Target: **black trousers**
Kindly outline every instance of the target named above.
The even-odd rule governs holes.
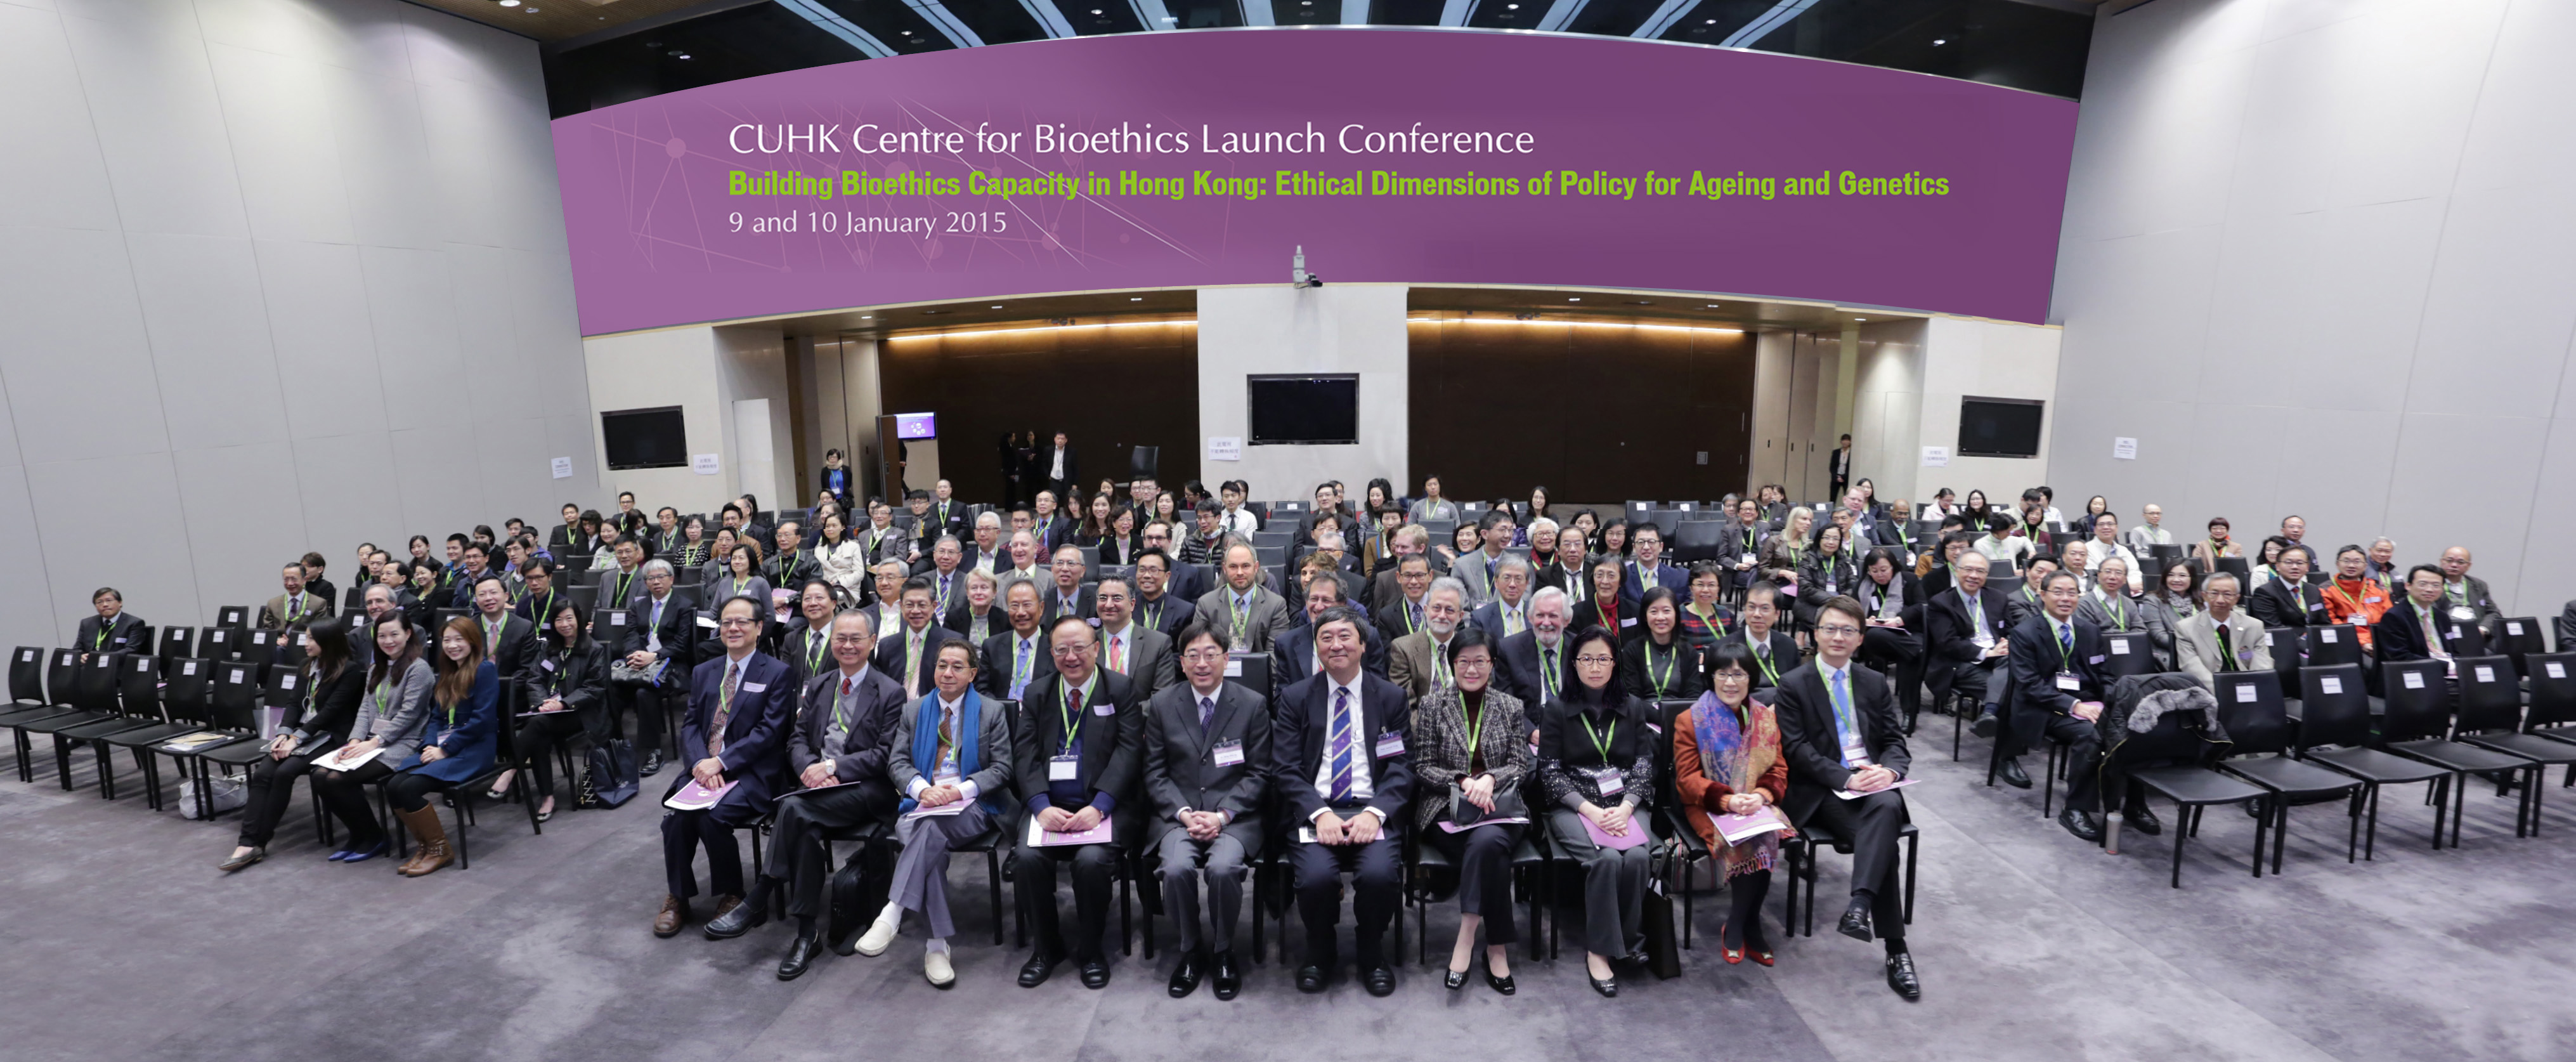
[[[1507,823],[1476,827],[1454,834],[1436,826],[1423,831],[1421,842],[1442,852],[1458,869],[1458,902],[1462,913],[1483,917],[1487,945],[1505,945],[1519,941],[1513,916],[1511,853],[1527,826]]]
[[[1336,932],[1341,904],[1340,873],[1353,873],[1356,954],[1363,969],[1384,964],[1383,939],[1400,903],[1401,875],[1399,837],[1390,828],[1367,845],[1292,844],[1289,855],[1300,914],[1307,936],[1306,964],[1330,968],[1337,963]]]
[[[265,847],[273,837],[276,827],[290,804],[295,779],[310,771],[310,759],[304,756],[290,756],[282,760],[263,758],[255,763],[246,782],[247,799],[244,808],[244,817],[238,845],[251,847]]]
[[[349,830],[348,848],[362,851],[386,840],[385,834],[365,796],[364,787],[394,774],[383,755],[347,772],[313,772],[311,783],[328,811]]]
[[[391,807],[398,812],[413,812],[427,806],[429,793],[446,791],[455,787],[457,782],[431,777],[415,772],[395,774],[386,784],[386,798]]]
[[[1809,820],[1852,844],[1852,890],[1855,895],[1865,891],[1871,894],[1872,918],[1876,933],[1890,942],[1901,942],[1904,936],[1902,887],[1898,846],[1899,832],[1905,822],[1905,804],[1901,792],[1881,791],[1847,801],[1826,793]]]
[[[611,683],[608,689],[610,721],[614,724],[631,707],[635,716],[633,742],[638,759],[660,749],[664,743],[666,730],[665,700],[676,694],[676,690],[669,687],[666,674],[666,686],[643,689],[628,688]],[[675,663],[671,671],[679,671]]]
[[[2068,749],[2066,800],[2068,808],[2099,813],[2098,770],[2101,754],[2099,731],[2094,723],[2053,712],[2044,707],[2017,702],[2014,709],[2014,742],[2007,754],[2018,755],[2040,739],[2064,743]]]
[[[665,846],[665,868],[669,895],[687,899],[697,893],[693,863],[697,847],[704,846],[709,861],[709,886],[715,896],[746,896],[740,847],[733,830],[753,825],[760,816],[738,788],[710,808],[690,811],[667,810],[661,822]],[[682,769],[666,791],[665,800],[691,777]]]
[[[1116,845],[1103,843],[1073,846],[1019,847],[1013,854],[1014,895],[1038,949],[1068,950],[1078,962],[1103,958],[1102,941],[1106,929],[1117,854]],[[1077,932],[1068,949],[1060,948],[1061,930],[1055,895],[1057,866],[1069,863],[1077,913]]]
[[[829,836],[889,818],[899,803],[891,785],[883,779],[868,779],[849,786],[781,798],[775,809],[773,841],[761,871],[765,876],[789,884],[786,914],[800,918],[820,917],[825,908],[824,893],[830,870]],[[857,911],[861,918],[873,918],[882,904],[891,879],[892,861],[888,851],[876,845],[861,851],[861,858],[871,860],[862,876],[862,896]]]
[[[555,785],[554,750],[560,745],[569,744],[585,730],[577,710],[537,715],[522,721],[516,735],[515,748],[531,773],[536,787],[532,800],[552,794]]]

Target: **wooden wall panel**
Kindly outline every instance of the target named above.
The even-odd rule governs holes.
[[[1131,446],[1160,446],[1160,482],[1171,487],[1199,476],[1196,327],[1182,321],[1166,327],[1144,327],[1005,330],[967,336],[896,338],[881,345],[880,366],[884,408],[890,412],[933,411],[939,418],[941,466],[960,497],[975,502],[998,502],[1004,491],[997,444],[1004,433],[1035,430],[1044,442],[1058,429],[1069,433],[1084,480],[1126,479]]]

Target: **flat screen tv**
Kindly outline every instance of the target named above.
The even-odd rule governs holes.
[[[684,467],[690,464],[681,406],[660,407],[603,412],[600,416],[608,465],[612,470]]]
[[[1358,442],[1358,376],[1354,374],[1329,375],[1255,375],[1248,377],[1250,445],[1312,444],[1354,444]]]
[[[2034,400],[1966,397],[1962,402],[1957,453],[1966,456],[2029,458],[2038,456],[2045,403]]]
[[[896,414],[898,438],[904,440],[927,439],[936,438],[935,414],[930,412]]]

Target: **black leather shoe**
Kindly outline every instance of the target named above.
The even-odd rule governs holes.
[[[1513,977],[1509,975],[1494,975],[1489,961],[1484,968],[1485,981],[1493,990],[1502,995],[1510,996],[1516,993],[1516,985]]]
[[[1307,965],[1299,968],[1296,973],[1296,982],[1298,990],[1303,993],[1316,994],[1324,992],[1327,986],[1325,968],[1317,965]]]
[[[1444,970],[1443,984],[1445,989],[1454,992],[1463,989],[1469,978],[1468,972],[1461,970]]]
[[[2161,835],[2161,824],[2159,818],[2147,807],[2141,805],[2124,813],[2125,826],[2149,836]]]
[[[780,963],[777,972],[777,978],[782,981],[791,981],[805,974],[821,949],[818,937],[808,935],[800,935],[794,939],[789,950]]]
[[[1837,929],[1842,934],[1867,943],[1874,939],[1870,913],[1867,904],[1856,900],[1839,918]]]
[[[1381,964],[1369,967],[1363,973],[1363,981],[1365,989],[1371,996],[1383,998],[1389,996],[1394,992],[1396,985],[1395,972],[1389,967]]]
[[[1618,985],[1615,976],[1611,978],[1590,978],[1587,971],[1587,978],[1594,991],[1606,998],[1615,998],[1618,994]]]
[[[1040,948],[1025,964],[1018,975],[1018,986],[1025,988],[1034,988],[1044,983],[1051,976],[1053,969],[1062,959]]]
[[[1218,1000],[1232,1000],[1239,994],[1241,986],[1240,974],[1231,950],[1216,953],[1212,962],[1213,992]]]
[[[845,957],[855,955],[858,938],[863,934],[865,926],[859,925],[846,926],[843,932],[825,937],[825,944],[834,954]]]
[[[2071,834],[2089,843],[2101,843],[2103,836],[2103,830],[2098,819],[2093,814],[2070,808],[2060,812],[2058,822]]]
[[[1997,728],[1997,716],[1993,714],[1985,714],[1977,717],[1970,725],[1970,733],[1981,738],[1989,738],[1993,736]]]
[[[1079,963],[1078,970],[1082,984],[1088,989],[1097,990],[1105,988],[1110,980],[1110,968],[1102,959],[1088,959]]]
[[[2008,758],[2003,761],[1997,773],[1998,777],[2006,784],[2019,789],[2028,789],[2032,787],[2033,782],[2018,762],[2017,758]]]
[[[1168,988],[1171,998],[1184,998],[1196,990],[1205,972],[1205,962],[1196,952],[1184,954],[1170,979]]]
[[[639,767],[639,777],[649,777],[658,773],[664,767],[664,760],[660,751],[648,752]]]
[[[768,916],[766,909],[767,888],[755,887],[751,895],[702,927],[707,939],[728,939],[737,937],[766,923]]]
[[[1899,952],[1886,957],[1886,980],[1891,988],[1908,1001],[1919,1001],[1921,994],[1920,982],[1909,952]]]

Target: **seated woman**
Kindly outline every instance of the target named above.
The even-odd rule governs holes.
[[[436,810],[429,805],[429,794],[448,790],[489,768],[497,754],[499,678],[496,666],[486,658],[480,627],[469,617],[458,617],[443,630],[433,664],[438,678],[432,689],[418,750],[399,766],[402,772],[386,784],[385,797],[398,819],[410,829],[418,846],[415,856],[398,869],[405,876],[426,876],[456,860]]]
[[[1598,626],[1611,634],[1615,641],[1623,641],[1635,629],[1632,616],[1624,616],[1621,611],[1620,590],[1624,576],[1624,559],[1615,553],[1605,553],[1591,562],[1587,572],[1587,596],[1572,609],[1568,631]]]
[[[1654,787],[1654,733],[1648,729],[1648,705],[1628,695],[1617,680],[1618,643],[1608,630],[1590,626],[1572,638],[1574,684],[1540,711],[1538,758],[1541,782],[1548,800],[1551,835],[1560,854],[1583,868],[1583,924],[1580,931],[1591,985],[1601,996],[1616,997],[1618,988],[1611,963],[1642,954],[1642,916],[1651,864],[1652,838],[1647,821],[1635,812],[1650,805]]]
[[[1794,608],[1797,630],[1802,632],[1812,628],[1818,611],[1832,597],[1853,592],[1859,581],[1858,570],[1845,548],[1845,530],[1839,526],[1827,525],[1818,532],[1814,548],[1803,554],[1797,580],[1798,592]]]
[[[1734,611],[1720,602],[1729,572],[1716,561],[1703,560],[1695,563],[1689,569],[1689,600],[1682,606],[1678,619],[1682,637],[1695,648],[1703,651],[1730,633],[1737,621]]]
[[[734,597],[749,597],[765,605],[772,601],[771,584],[759,572],[761,550],[753,542],[738,540],[729,552],[722,557],[726,565],[725,574],[716,581],[712,599],[720,601]],[[768,609],[764,606],[763,613],[767,615]]]
[[[407,613],[392,613],[375,623],[372,658],[365,679],[366,687],[348,731],[349,740],[334,750],[340,759],[378,752],[376,758],[348,771],[313,768],[312,786],[325,807],[348,831],[347,843],[329,857],[332,861],[360,862],[385,853],[389,844],[365,795],[363,785],[385,778],[412,756],[420,744],[435,676],[426,658],[418,628]]]
[[[1919,579],[1904,565],[1897,549],[1882,546],[1870,550],[1862,559],[1860,581],[1851,591],[1867,611],[1865,639],[1857,656],[1862,662],[1894,679],[1910,714],[1919,695],[1920,674],[1916,669],[1924,653],[1924,601]]]
[[[1803,507],[1793,507],[1788,511],[1781,529],[1765,539],[1758,555],[1756,571],[1761,579],[1784,589],[1795,591],[1808,550],[1814,515]]]
[[[1785,796],[1788,769],[1772,707],[1751,699],[1756,662],[1747,647],[1737,643],[1719,646],[1710,654],[1706,677],[1709,691],[1674,721],[1674,770],[1679,799],[1685,808],[1685,819],[1708,847],[1720,879],[1730,887],[1730,912],[1720,931],[1724,961],[1739,964],[1749,950],[1756,963],[1768,967],[1776,961],[1758,918],[1782,838],[1794,831],[1768,833],[1730,844],[1720,834],[1711,816],[1751,814],[1778,803]]]
[[[1462,624],[1446,648],[1455,685],[1436,686],[1413,710],[1411,762],[1417,782],[1415,808],[1419,841],[1442,852],[1457,870],[1460,925],[1444,984],[1453,991],[1465,985],[1479,925],[1486,931],[1485,981],[1496,991],[1509,996],[1516,990],[1508,964],[1509,945],[1518,940],[1512,913],[1511,853],[1528,825],[1518,794],[1533,762],[1527,738],[1533,727],[1520,700],[1491,684],[1496,664],[1493,641],[1482,628]],[[1473,816],[1516,817],[1520,822],[1479,822],[1462,828],[1455,824],[1460,801],[1473,806]]]
[[[857,600],[861,581],[864,577],[866,557],[864,547],[848,536],[844,517],[836,511],[822,517],[819,522],[820,536],[814,548],[817,560],[816,576],[847,593],[847,600]]]
[[[556,747],[585,732],[595,742],[607,737],[610,724],[604,704],[609,666],[603,649],[589,638],[587,616],[569,600],[556,603],[543,625],[543,647],[539,659],[522,668],[517,678],[523,689],[524,703],[533,716],[518,721],[514,751],[532,773],[542,800],[537,809],[538,822],[548,821],[555,810],[553,754]],[[496,800],[504,798],[516,771],[503,771],[487,795]]]
[[[965,590],[962,600],[946,612],[942,625],[956,633],[965,636],[978,646],[993,634],[1009,628],[1008,616],[995,608],[998,584],[992,573],[979,569],[969,569],[965,577]]]
[[[267,749],[267,758],[256,762],[247,780],[247,796],[237,848],[218,867],[229,874],[262,860],[277,825],[290,803],[295,778],[308,772],[312,758],[344,745],[356,715],[366,669],[352,663],[349,620],[336,616],[319,620],[301,633],[305,659],[297,674],[297,688],[304,694],[302,704],[285,723],[290,729],[278,734]]]
[[[1647,590],[1640,604],[1640,634],[1628,640],[1622,651],[1621,669],[1627,693],[1647,701],[1696,699],[1701,690],[1698,653],[1681,634],[1675,596],[1670,587],[1656,586]]]

